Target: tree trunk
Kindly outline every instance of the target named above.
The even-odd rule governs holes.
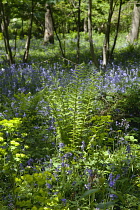
[[[24,22],[22,17],[21,29],[20,36],[21,39],[25,38],[24,37],[24,32],[23,27],[24,23],[23,25]]]
[[[120,23],[120,19],[122,4],[122,0],[120,0],[119,10],[118,15],[118,19],[117,23],[116,34],[114,40],[114,41],[110,54],[110,60],[112,58],[113,54],[115,48],[118,35]]]
[[[92,0],[89,0],[88,5],[88,27],[89,39],[90,47],[90,51],[92,58],[92,60],[96,67],[98,67],[98,63],[96,57],[95,56],[93,43],[92,36]]]
[[[30,44],[32,32],[33,17],[33,6],[34,8],[33,4],[33,0],[32,1],[32,7],[31,5],[32,8],[31,9],[30,22],[28,35],[25,47],[25,50],[23,58],[23,63],[27,63],[29,55]]]
[[[135,42],[134,41],[138,39],[139,32],[140,18],[140,6],[135,3],[134,5],[133,14],[131,29],[131,30],[128,36],[128,40],[131,44]]]
[[[78,15],[77,28],[77,61],[79,64],[80,54],[80,12],[81,14],[80,8],[81,4],[81,0],[79,0],[78,3]]]
[[[64,50],[63,50],[61,41],[58,35],[55,25],[54,19],[52,13],[51,14],[53,26],[54,31],[56,35],[56,37],[58,40],[61,53],[63,58],[65,58],[65,48],[64,46]]]
[[[84,19],[84,32],[87,33],[88,31],[88,21],[86,17]]]
[[[14,64],[14,60],[12,54],[11,48],[9,43],[9,39],[8,24],[7,18],[6,16],[4,6],[2,2],[0,2],[1,12],[2,22],[4,23],[1,23],[1,27],[4,38],[5,48],[7,57],[7,61],[8,60],[10,65],[13,64]]]
[[[45,44],[49,43],[54,44],[54,39],[53,24],[51,12],[51,8],[50,5],[46,4],[46,8],[45,19],[45,25],[44,40],[44,44]]]
[[[108,17],[107,27],[104,41],[103,48],[103,66],[105,69],[109,58],[109,49],[110,35],[111,21],[111,20],[113,13],[113,0],[110,0],[110,7]]]

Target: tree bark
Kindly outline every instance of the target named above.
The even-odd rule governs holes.
[[[65,48],[64,46],[64,51],[62,45],[62,44],[57,32],[55,25],[54,19],[52,13],[51,14],[53,26],[54,31],[56,35],[56,37],[58,40],[61,53],[63,58],[65,58]]]
[[[92,37],[92,0],[89,0],[88,5],[88,30],[89,36],[90,50],[91,55],[93,63],[94,63],[96,67],[98,67],[98,63],[94,52],[94,49]]]
[[[54,44],[54,39],[53,24],[51,12],[51,6],[47,4],[46,3],[46,7],[45,20],[45,25],[44,40],[44,44],[45,44],[49,43]]]
[[[7,18],[5,12],[4,6],[2,2],[0,2],[1,12],[2,22],[4,23],[1,23],[1,27],[4,38],[5,47],[7,58],[8,61],[10,65],[15,63],[14,62],[14,61],[11,48],[9,41],[9,36],[8,27],[8,23]]]
[[[79,0],[78,3],[78,15],[77,28],[77,61],[79,64],[80,56],[80,19],[81,19],[80,15],[81,11],[80,12],[81,8],[80,10],[81,4],[81,0]]]
[[[118,15],[118,19],[117,23],[116,34],[114,40],[114,41],[110,54],[110,60],[112,58],[113,54],[115,48],[118,35],[120,23],[120,19],[122,4],[122,0],[120,0],[119,10]]]
[[[140,18],[140,6],[135,3],[134,5],[133,14],[132,21],[131,30],[128,36],[128,40],[131,44],[135,42],[134,41],[138,39],[139,33]]]
[[[87,33],[88,31],[88,21],[86,17],[84,19],[84,25],[83,29],[84,27],[84,32]]]
[[[34,8],[33,4],[33,0],[32,1],[31,11],[30,18],[30,22],[28,35],[25,47],[25,50],[23,58],[23,63],[27,63],[29,55],[30,44],[32,32],[33,17],[33,8]]]
[[[110,33],[111,24],[111,20],[113,13],[113,0],[110,0],[110,7],[108,17],[107,27],[104,41],[103,48],[103,66],[105,69],[109,58],[109,51]]]

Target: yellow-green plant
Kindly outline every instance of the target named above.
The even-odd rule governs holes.
[[[0,40],[3,40],[3,33],[0,33]]]
[[[92,124],[91,127],[91,133],[90,140],[88,144],[88,149],[92,147],[90,146],[100,146],[112,144],[113,140],[113,138],[109,138],[109,135],[108,134],[110,130],[110,127],[109,126],[112,121],[111,117],[110,115],[104,116],[97,115],[93,116],[90,120],[89,123]]]
[[[52,184],[55,180],[55,178],[50,172],[46,171],[45,172],[35,173],[31,174],[33,175],[28,174],[24,174],[24,175],[17,178],[18,177],[15,177],[15,181],[16,185],[14,192],[18,197],[18,198],[16,201],[16,207],[20,209],[21,208],[29,208],[34,210],[35,209],[59,209],[59,199],[61,198],[61,194],[58,192],[53,192],[53,188],[52,190],[51,187]],[[62,208],[65,209],[67,208]]]
[[[13,191],[15,187],[15,179],[19,174],[19,166],[22,161],[27,158],[25,151],[27,146],[25,145],[24,144],[24,136],[26,136],[25,132],[24,134],[19,134],[19,128],[22,122],[20,118],[14,118],[10,120],[5,119],[0,121],[0,169],[1,185],[0,189],[1,197],[3,197],[6,201],[7,199],[6,197],[10,195],[12,198],[14,204],[15,198],[16,200],[14,193],[13,195]]]
[[[0,128],[0,144],[1,142],[0,151],[0,174],[1,180],[0,197],[5,199],[0,200],[0,205],[2,202],[2,206],[9,204],[7,201],[3,201],[7,199],[9,195],[11,197],[12,207],[17,209],[26,208],[35,210],[36,209],[44,210],[55,209],[59,209],[68,210],[68,208],[63,206],[60,202],[61,194],[56,190],[50,189],[54,181],[55,183],[55,178],[49,171],[40,172],[40,168],[38,167],[35,168],[35,173],[33,170],[30,175],[27,170],[21,171],[20,166],[27,158],[26,149],[28,149],[28,146],[24,144],[24,137],[28,134],[24,133],[20,134],[19,129],[23,121],[19,118],[14,118],[11,120],[5,120],[0,121],[1,130]]]

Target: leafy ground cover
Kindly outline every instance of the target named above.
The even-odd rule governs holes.
[[[56,210],[107,209],[140,210],[140,147],[139,143],[140,135],[140,100],[139,55],[138,46],[128,46],[120,49],[121,44],[120,41],[115,53],[114,61],[107,68],[103,75],[101,66],[99,70],[95,69],[90,60],[87,43],[85,42],[83,37],[81,56],[82,64],[76,65],[68,60],[67,64],[58,55],[58,45],[54,50],[54,46],[50,45],[47,49],[40,44],[39,40],[33,40],[30,63],[25,65],[21,63],[8,67],[1,61],[0,75],[1,79],[0,87],[1,91],[0,118],[0,178],[1,182],[0,191],[0,205],[1,209],[30,209],[35,210],[56,209]],[[67,39],[67,45],[69,48],[67,55],[70,60],[74,61],[75,54],[74,35],[72,40]],[[19,39],[19,47],[17,51],[20,60],[23,48],[23,44]],[[99,48],[95,50],[100,53],[100,43],[97,38]],[[3,48],[1,47],[1,54],[3,54]],[[132,54],[136,59],[132,59]]]

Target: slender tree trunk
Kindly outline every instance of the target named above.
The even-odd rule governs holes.
[[[33,0],[32,0],[31,13],[30,18],[30,22],[28,35],[25,47],[25,50],[23,58],[23,63],[27,63],[29,55],[30,44],[32,32],[33,17],[33,8],[34,8],[33,4]]]
[[[11,47],[9,43],[9,38],[8,25],[7,18],[5,12],[4,6],[2,2],[0,2],[1,11],[1,15],[3,23],[1,25],[2,31],[4,38],[5,48],[7,56],[7,60],[8,60],[10,65],[13,64],[14,64],[14,60],[12,54]]]
[[[122,0],[120,0],[119,10],[118,17],[117,25],[115,39],[114,37],[114,41],[110,54],[110,60],[113,55],[114,50],[115,48],[118,35],[120,23],[120,19],[122,4]]]
[[[23,24],[23,22],[24,24],[23,19],[22,17],[22,22],[21,29],[20,38],[22,38],[23,40],[24,36]]]
[[[17,29],[15,29],[15,47],[14,45],[15,52],[13,56],[15,59],[16,54],[17,44]]]
[[[134,5],[133,14],[132,23],[131,30],[128,36],[128,40],[130,43],[134,43],[134,41],[138,39],[139,32],[140,18],[140,6],[135,3]]]
[[[54,37],[53,28],[53,24],[51,12],[51,6],[47,4],[46,5],[45,21],[45,25],[44,40],[44,44],[45,44],[49,43],[54,44]]]
[[[63,50],[64,56],[65,58],[66,48],[66,35],[65,37],[66,30],[66,26],[65,28],[66,25],[63,21],[62,25],[62,29],[63,39]]]
[[[110,6],[108,18],[107,27],[104,41],[103,48],[103,67],[105,68],[107,64],[109,57],[109,51],[110,33],[111,24],[111,20],[113,13],[113,0],[110,0]]]
[[[81,0],[79,0],[78,3],[78,15],[77,28],[77,61],[79,64],[80,56],[80,17],[81,19],[80,15],[81,11],[80,10],[81,4]]]
[[[50,9],[52,21],[53,29],[56,35],[56,37],[58,40],[61,53],[63,58],[65,58],[65,49],[63,50],[61,41],[58,35],[55,25],[55,23],[52,12],[51,11]]]
[[[88,27],[89,39],[90,47],[90,51],[92,58],[92,60],[96,67],[98,67],[98,63],[94,52],[94,49],[92,37],[92,0],[89,0],[88,5]]]
[[[88,21],[86,16],[84,19],[84,32],[87,33],[88,31]]]

